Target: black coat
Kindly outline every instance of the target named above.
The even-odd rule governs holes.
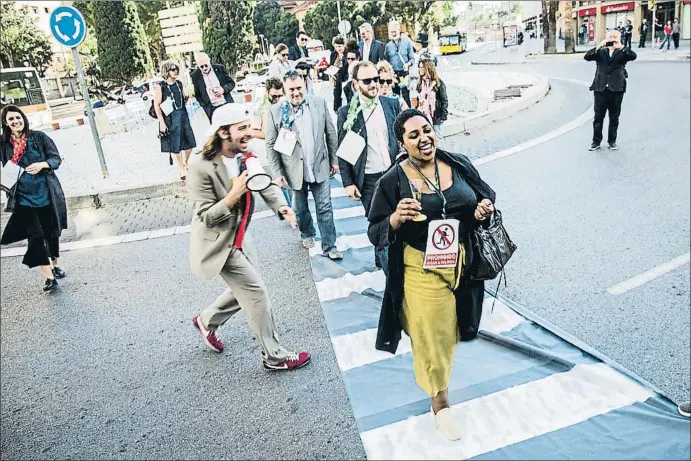
[[[302,57],[300,50],[300,48],[297,44],[292,46],[289,49],[289,60],[294,61],[296,61]],[[303,47],[302,50],[304,53],[305,57],[309,57],[309,53],[306,47]]]
[[[388,146],[391,163],[394,163],[396,157],[399,152],[398,145],[393,128],[394,122],[401,111],[400,103],[397,99],[380,96],[380,102],[387,123],[388,131]],[[339,167],[341,174],[343,186],[356,185],[359,191],[362,191],[364,182],[367,157],[367,147],[365,147],[359,159],[354,166],[344,160],[339,159]],[[343,128],[351,105],[347,105],[339,109],[337,122],[338,138],[339,146],[345,136],[346,132]],[[366,141],[368,136],[362,111],[361,111],[353,124],[352,131],[359,133]]]
[[[435,92],[436,96],[436,102],[435,111],[433,115],[433,125],[440,125],[448,119],[448,104],[449,104],[447,92],[444,82],[440,80],[440,85],[437,87]]]
[[[337,113],[343,104],[343,96],[345,93],[346,103],[350,103],[354,93],[354,90],[352,86],[352,80],[343,87],[343,82],[348,81],[348,65],[344,64],[336,75],[334,87],[334,111]]]
[[[207,115],[208,116],[211,112],[212,105],[210,101],[202,71],[198,69],[192,72],[191,77],[194,87],[195,97]],[[229,77],[224,66],[220,65],[212,65],[212,68],[215,73],[224,92],[226,103],[233,103],[231,92],[235,87],[235,83],[233,79]]]
[[[65,197],[60,182],[55,173],[62,161],[56,146],[52,139],[43,132],[30,130],[28,136],[31,141],[41,155],[41,159],[50,165],[50,169],[44,169],[38,174],[45,176],[47,180],[50,202],[59,228],[52,230],[60,236],[61,231],[67,228],[67,214]],[[9,244],[21,241],[31,237],[40,229],[38,223],[26,223],[15,219],[16,215],[14,213],[10,218],[1,238],[1,244]],[[10,142],[2,144],[0,154],[3,166],[10,160],[13,154],[13,146]]]
[[[413,198],[406,175],[397,164],[408,159],[403,155],[382,177],[377,184],[368,217],[369,221],[368,237],[375,247],[380,250],[388,247],[389,257],[389,269],[379,321],[375,347],[379,350],[395,353],[401,337],[402,326],[400,321],[402,307],[404,278],[403,265],[403,255],[404,245],[391,230],[389,220],[401,198]],[[466,341],[473,339],[477,336],[481,317],[484,298],[484,282],[471,280],[467,277],[462,277],[460,285],[455,292],[458,326],[461,340]],[[495,192],[480,178],[479,174],[468,158],[462,155],[437,150],[437,158],[447,163],[460,174],[477,195],[478,202],[485,198],[495,203]],[[466,249],[466,266],[468,270],[473,264],[474,255],[468,238],[463,242]]]
[[[376,64],[382,61],[386,60],[385,53],[385,46],[381,41],[377,40],[373,40],[370,48],[370,52],[368,58],[369,61]],[[361,40],[359,43],[359,47],[360,55],[364,57],[364,41]]]
[[[586,53],[584,57],[585,61],[595,61],[597,65],[595,76],[590,89],[592,91],[600,92],[608,89],[613,92],[626,92],[626,73],[625,66],[627,62],[637,59],[637,54],[627,47],[620,49],[616,49],[610,57],[608,49],[604,48],[593,48]]]

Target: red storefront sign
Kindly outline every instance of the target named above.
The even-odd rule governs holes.
[[[597,9],[595,8],[586,8],[588,9],[583,9],[579,10],[578,15],[581,17],[587,16],[591,16],[596,15]]]
[[[622,3],[613,5],[601,6],[601,14],[613,13],[627,11],[633,11],[635,8],[635,2],[628,2],[626,3]]]

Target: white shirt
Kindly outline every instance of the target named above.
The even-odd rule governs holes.
[[[220,82],[213,69],[207,74],[202,71],[202,75],[206,86],[206,90],[210,100],[213,106],[219,106],[225,103],[225,98],[223,95],[219,97],[215,96],[212,90],[214,88],[221,87]]]
[[[235,157],[228,157],[221,155],[222,160],[226,168],[228,176],[231,180],[238,176],[239,171],[239,167],[238,162]],[[228,184],[228,188],[231,189],[231,184]]]
[[[314,135],[312,119],[310,108],[308,104],[304,105],[301,115],[299,112],[295,114],[295,126],[298,132],[303,155],[304,175],[304,181],[310,183],[314,183],[315,179],[313,169],[315,158],[315,151]]]
[[[384,156],[389,157],[388,146],[388,129],[385,116],[378,96],[377,103],[371,108],[367,109],[363,108],[362,114],[366,122],[365,127],[367,134],[367,154],[365,168],[365,174],[374,174],[384,172],[388,167],[384,160]]]
[[[369,60],[369,56],[371,47],[371,40],[370,43],[364,40],[363,45],[363,52],[362,61],[365,62]]]

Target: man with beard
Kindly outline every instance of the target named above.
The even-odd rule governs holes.
[[[409,39],[402,36],[400,23],[397,21],[391,21],[388,25],[388,30],[390,39],[385,48],[385,58],[392,66],[398,78],[398,82],[394,89],[395,94],[402,96],[408,106],[412,107],[410,99],[410,86],[408,80],[410,71],[415,63],[415,57],[412,43]]]
[[[337,121],[340,145],[350,130],[352,135],[364,137],[365,145],[354,165],[343,159],[339,159],[339,165],[346,194],[353,200],[362,201],[366,216],[369,212],[376,183],[394,161],[398,152],[398,146],[393,129],[396,118],[401,111],[401,106],[397,99],[379,96],[379,75],[376,65],[366,61],[356,64],[353,70],[353,81],[357,92],[349,104],[340,108]],[[375,264],[386,271],[386,252],[375,252]]]
[[[235,82],[228,75],[224,66],[216,64],[217,65],[211,65],[209,56],[205,53],[199,53],[196,57],[196,62],[199,68],[192,72],[191,77],[193,84],[196,98],[209,119],[211,121],[214,110],[224,104],[234,102],[231,93],[235,86]]]
[[[285,100],[271,108],[265,129],[267,158],[273,175],[280,185],[286,184],[292,189],[298,224],[301,234],[303,248],[309,249],[314,247],[316,234],[311,213],[308,206],[308,194],[310,190],[314,198],[323,254],[333,260],[342,260],[342,254],[336,248],[336,235],[331,198],[330,177],[339,170],[336,154],[337,146],[337,135],[325,100],[318,96],[305,97],[306,89],[304,80],[298,71],[290,71],[284,77]]]
[[[259,271],[257,256],[248,231],[255,199],[247,187],[247,171],[240,172],[240,167],[249,156],[247,146],[252,137],[252,131],[249,112],[243,105],[231,103],[218,108],[213,115],[208,137],[201,152],[197,154],[189,169],[188,188],[194,207],[190,239],[190,259],[192,272],[203,280],[211,280],[219,274],[229,287],[225,292],[193,319],[193,324],[209,348],[218,353],[223,352],[223,344],[216,335],[217,329],[242,308],[251,329],[261,348],[261,359],[266,370],[288,370],[300,368],[309,363],[310,355],[306,352],[295,353],[286,349],[280,344],[272,315],[269,296]],[[264,201],[282,219],[286,219],[294,229],[297,221],[293,210],[288,207],[278,186],[272,184],[260,193]]]

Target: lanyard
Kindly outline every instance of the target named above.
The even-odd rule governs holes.
[[[434,162],[435,168],[435,173],[436,185],[428,178],[422,172],[417,165],[408,158],[409,163],[421,176],[429,186],[440,198],[442,202],[442,218],[445,219],[447,218],[446,213],[446,209],[447,201],[441,189],[440,176],[438,166],[438,162],[435,156]]]

